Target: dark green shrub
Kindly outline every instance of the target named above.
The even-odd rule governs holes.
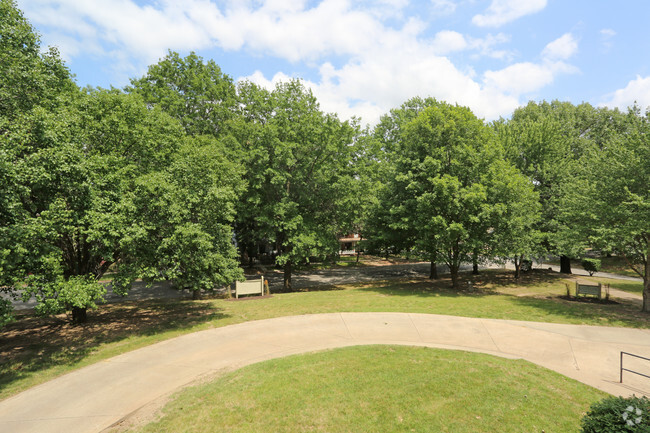
[[[644,433],[650,433],[650,400],[645,397],[638,397],[634,396],[629,398],[617,397],[608,397],[591,405],[589,412],[582,418],[582,433],[621,433],[625,432]]]
[[[601,269],[601,260],[597,259],[589,259],[587,258],[582,260],[582,267],[587,271],[588,271],[590,276],[593,276],[594,273],[597,272]]]
[[[13,307],[11,301],[7,299],[0,298],[0,328],[1,328],[14,320],[13,313]]]

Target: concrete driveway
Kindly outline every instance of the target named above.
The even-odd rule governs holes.
[[[522,358],[610,393],[618,395],[650,394],[650,380],[625,372],[623,385],[618,383],[620,351],[625,351],[650,358],[650,330],[599,327],[405,313],[334,313],[286,317],[250,322],[188,334],[106,360],[58,378],[0,402],[0,431],[19,433],[29,432],[50,433],[100,432],[140,408],[202,377],[269,359],[318,350],[356,345],[391,344],[421,346],[481,352],[508,358]],[[649,367],[626,360],[626,367],[648,371]]]

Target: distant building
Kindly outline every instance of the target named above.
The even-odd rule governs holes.
[[[339,239],[340,248],[339,255],[353,255],[357,253],[357,244],[362,238],[361,234],[356,233],[352,234],[348,234],[340,238]]]

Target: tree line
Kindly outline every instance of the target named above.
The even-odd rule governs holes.
[[[353,231],[363,233],[367,249],[383,253],[411,252],[432,262],[432,279],[438,263],[447,263],[456,288],[460,263],[514,258],[517,277],[522,260],[544,254],[561,255],[564,270],[570,272],[570,259],[580,257],[588,246],[623,255],[644,279],[644,311],[650,310],[650,176],[649,115],[634,108],[627,112],[561,102],[533,102],[516,110],[510,119],[486,123],[466,108],[429,98],[414,98],[384,115],[376,126],[362,128],[357,120],[341,121],[336,115],[323,112],[313,94],[297,79],[268,90],[248,81],[236,83],[215,64],[192,53],[184,57],[172,51],[124,89],[79,88],[55,48],[42,52],[39,37],[12,0],[0,0],[0,291],[36,301],[38,314],[70,313],[75,322],[85,321],[86,310],[102,299],[106,288],[97,281],[110,269],[113,273],[113,291],[126,294],[136,278],[149,282],[165,280],[198,296],[243,278],[240,262],[268,256],[284,270],[284,289],[290,290],[294,266],[338,254],[338,235]],[[11,320],[10,301],[0,302],[0,324]]]

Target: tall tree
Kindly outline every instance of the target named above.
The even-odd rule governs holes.
[[[247,125],[240,134],[246,155],[248,190],[245,201],[250,213],[248,218],[256,218],[255,224],[241,220],[239,226],[255,230],[255,239],[264,239],[274,245],[277,252],[276,263],[284,268],[284,288],[290,290],[293,266],[315,257],[321,257],[338,252],[337,234],[342,224],[345,198],[349,192],[350,174],[347,168],[351,159],[351,145],[356,129],[347,122],[341,122],[333,115],[323,113],[312,93],[297,80],[279,84],[270,94],[250,83],[245,86],[247,98],[243,103]]]
[[[132,179],[168,165],[182,135],[181,126],[159,110],[149,110],[139,98],[114,91],[93,91],[88,94],[79,92],[61,96],[64,100],[55,112],[38,107],[12,124],[10,132],[2,142],[2,150],[13,166],[16,174],[14,180],[18,196],[12,215],[4,227],[2,265],[3,285],[23,290],[24,297],[35,296],[38,302],[37,311],[46,314],[72,309],[74,322],[85,321],[86,308],[102,297],[105,288],[95,282],[121,256],[120,245],[128,221],[124,215],[122,201]]]
[[[536,228],[540,234],[540,243],[548,253],[560,256],[561,272],[571,273],[571,258],[579,257],[586,245],[583,239],[569,236],[561,207],[564,188],[573,182],[579,166],[579,160],[593,145],[597,121],[596,110],[588,104],[577,106],[567,102],[554,101],[549,103],[545,101],[540,103],[531,102],[526,106],[515,110],[511,120],[507,122],[495,122],[495,126],[507,153],[508,159],[525,175],[532,181],[539,195],[542,208],[542,216]]]
[[[181,122],[187,133],[191,135],[209,135],[220,137],[226,135],[228,122],[234,117],[237,107],[236,89],[232,79],[221,71],[220,67],[212,60],[205,61],[193,52],[182,58],[178,53],[171,51],[163,59],[148,68],[146,75],[138,79],[132,79],[129,90],[142,96],[146,103],[157,106]]]
[[[186,137],[168,167],[136,178],[127,198],[127,216],[131,223],[122,242],[123,253],[120,265],[131,278],[141,277],[148,281],[171,280],[178,289],[191,291],[195,299],[199,298],[201,292],[211,292],[242,277],[233,240],[233,226],[235,214],[235,205],[243,189],[242,168],[227,158],[224,144],[210,136]]]
[[[584,161],[580,181],[568,191],[565,205],[576,227],[583,230],[582,234],[587,235],[590,243],[598,247],[615,252],[624,257],[631,269],[643,278],[643,311],[650,312],[650,140],[650,112],[642,114],[638,108],[633,108],[626,117],[627,129],[624,133],[611,136],[609,141],[594,149]],[[603,113],[611,119],[617,118],[616,113]],[[615,125],[622,126],[618,120]]]
[[[388,254],[412,249],[415,243],[415,237],[418,231],[410,222],[412,215],[414,203],[406,205],[400,203],[399,193],[394,189],[397,185],[386,180],[395,178],[396,160],[400,156],[397,150],[403,141],[406,125],[413,120],[426,108],[437,105],[437,101],[432,98],[425,98],[415,97],[403,103],[400,107],[391,109],[389,113],[381,117],[380,121],[375,127],[372,134],[373,144],[368,155],[373,170],[367,174],[375,180],[376,194],[377,199],[368,213],[369,217],[366,223],[366,232],[370,249]],[[435,256],[425,257],[431,260],[431,278],[437,278],[437,264]]]
[[[518,199],[517,206],[534,214],[535,197],[529,184],[514,168],[502,161],[503,153],[490,130],[466,108],[439,102],[422,111],[406,125],[400,141],[395,150],[395,177],[391,189],[396,200],[390,212],[395,219],[393,226],[414,234],[414,247],[432,257],[432,261],[441,260],[450,268],[453,287],[457,288],[460,265],[478,254],[490,257],[499,237],[494,234],[503,231],[508,225],[501,220],[511,217]],[[512,181],[504,182],[503,177],[509,177]]]

